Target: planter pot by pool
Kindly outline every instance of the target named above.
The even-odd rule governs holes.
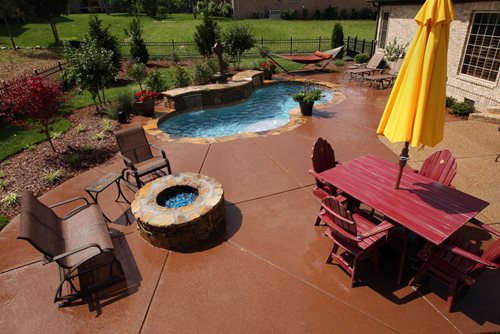
[[[131,211],[136,219],[141,236],[148,242],[154,246],[173,250],[196,245],[208,239],[212,235],[225,229],[225,209],[222,185],[215,179],[207,176],[191,173],[178,173],[159,178],[148,183],[137,192],[134,200],[131,205]]]
[[[148,100],[144,102],[138,102],[136,101],[135,100],[133,104],[137,115],[146,116],[152,116],[154,113],[154,101],[152,100]]]
[[[300,108],[302,115],[307,116],[311,116],[312,114],[314,103],[315,102],[310,103],[312,102],[299,101]]]
[[[264,71],[264,79],[267,80],[271,80],[272,78],[272,73],[273,75],[272,71]]]

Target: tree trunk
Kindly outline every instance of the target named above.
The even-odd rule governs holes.
[[[49,124],[48,123],[44,123],[46,124],[43,124],[44,130],[44,132],[46,136],[47,140],[48,140],[51,147],[54,152],[57,152],[54,146],[50,136],[49,128]]]
[[[103,86],[102,91],[103,102],[106,103],[105,93],[105,89]]]
[[[57,27],[56,29],[56,24],[53,19],[52,16],[49,16],[49,23],[50,23],[53,34],[55,40],[55,44],[59,45],[60,44],[60,40],[58,34]]]
[[[11,33],[10,26],[8,22],[8,19],[4,16],[2,17],[6,26],[8,35],[10,39],[12,46],[15,52],[16,51],[17,51],[15,43]]]
[[[95,94],[93,93],[91,93],[94,104],[96,109],[96,113],[100,112],[99,111],[99,107],[97,103]]]

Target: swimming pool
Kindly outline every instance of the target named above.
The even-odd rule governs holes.
[[[218,137],[224,137],[246,132],[261,132],[284,126],[290,121],[289,110],[299,106],[291,96],[304,88],[304,83],[277,83],[257,89],[251,94],[250,98],[241,103],[220,108],[209,108],[196,111],[186,112],[166,119],[157,125],[159,129],[174,137],[197,137],[201,138]],[[323,99],[315,103],[318,104],[324,103],[332,99],[332,90],[322,89]]]

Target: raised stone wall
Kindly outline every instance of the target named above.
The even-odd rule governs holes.
[[[500,1],[483,2],[454,3],[455,14],[456,18],[452,23],[450,29],[450,43],[448,53],[448,70],[447,95],[457,98],[457,100],[462,101],[466,98],[475,101],[475,105],[485,107],[500,105],[500,75],[495,82],[492,82],[461,74],[460,73],[464,49],[466,44],[472,16],[475,11],[500,11]],[[389,11],[389,22],[388,27],[387,42],[391,41],[396,37],[399,42],[411,42],[417,30],[417,25],[414,18],[420,8],[420,5],[401,5],[397,6],[382,6],[381,11]]]

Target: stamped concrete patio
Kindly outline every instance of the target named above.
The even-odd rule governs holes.
[[[71,306],[60,309],[51,302],[58,282],[57,265],[42,266],[39,253],[26,242],[17,240],[18,217],[0,233],[0,327],[3,333],[202,333],[444,333],[500,332],[500,276],[498,271],[485,274],[456,304],[455,312],[447,313],[443,287],[438,283],[426,284],[429,288],[417,291],[410,287],[396,285],[397,257],[384,253],[381,273],[375,273],[368,262],[362,263],[359,274],[362,284],[349,289],[350,279],[338,266],[324,264],[332,243],[323,235],[324,227],[313,227],[320,203],[311,193],[313,179],[309,174],[311,147],[317,137],[322,136],[334,146],[337,159],[346,161],[370,153],[396,162],[400,147],[385,144],[374,134],[390,90],[374,90],[342,79],[340,74],[309,74],[314,78],[341,84],[347,99],[330,110],[318,110],[304,125],[280,135],[241,139],[213,144],[194,144],[154,141],[168,153],[174,172],[196,172],[214,177],[224,185],[226,204],[227,232],[201,248],[183,252],[175,252],[154,248],[141,239],[125,202],[114,202],[117,190],[110,186],[100,197],[100,206],[113,223],[109,224],[117,254],[127,278],[123,284],[101,292]],[[455,121],[446,125],[445,142],[458,158],[457,188],[491,202],[480,219],[489,224],[499,223],[499,163],[492,162],[500,151],[498,126],[470,121]],[[42,202],[50,203],[85,194],[84,187],[108,171],[121,171],[122,160],[115,158],[66,182],[41,197]],[[417,165],[427,154],[411,151]],[[131,200],[134,194],[127,190],[126,195]],[[146,123],[146,119],[135,118],[136,122]]]

